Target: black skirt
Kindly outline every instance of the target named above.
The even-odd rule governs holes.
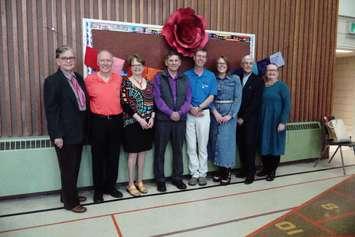
[[[129,153],[136,153],[149,150],[152,148],[153,138],[153,129],[142,129],[142,128],[138,122],[135,122],[124,127],[124,137],[123,142],[124,150]]]

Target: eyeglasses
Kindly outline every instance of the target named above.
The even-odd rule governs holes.
[[[75,57],[73,56],[71,57],[60,57],[61,60],[66,61],[70,61],[75,60]]]
[[[253,62],[243,62],[243,64],[253,65]]]

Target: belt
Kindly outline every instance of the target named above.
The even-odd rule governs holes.
[[[109,120],[121,117],[121,114],[113,115],[103,115],[99,114],[91,113],[92,117],[99,118],[101,118]]]
[[[214,102],[214,103],[221,104],[228,104],[236,102],[232,100],[217,100],[215,101]]]

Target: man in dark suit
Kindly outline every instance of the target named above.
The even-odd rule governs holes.
[[[57,154],[60,171],[62,188],[61,196],[61,200],[64,204],[65,209],[80,213],[86,211],[86,208],[80,205],[80,201],[85,201],[86,198],[78,195],[77,188],[77,182],[82,152],[83,144],[86,139],[86,132],[88,104],[87,104],[85,87],[83,79],[81,75],[73,71],[75,66],[75,58],[73,50],[69,47],[63,46],[56,49],[56,62],[58,66],[57,72],[46,78],[44,85],[44,102],[49,136],[54,145]]]
[[[255,168],[255,159],[257,144],[257,139],[259,123],[259,112],[264,83],[259,77],[252,73],[252,68],[254,61],[250,55],[247,55],[242,58],[241,66],[243,70],[241,75],[239,75],[241,79],[241,83],[243,87],[242,94],[242,100],[240,109],[238,115],[237,126],[237,137],[241,166],[240,173],[237,174],[237,177],[246,178],[244,184],[250,184],[254,181],[256,169]]]

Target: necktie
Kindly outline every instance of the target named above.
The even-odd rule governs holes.
[[[84,91],[82,89],[77,81],[77,80],[74,75],[71,75],[69,81],[73,89],[76,96],[80,112],[86,110],[86,100]]]

